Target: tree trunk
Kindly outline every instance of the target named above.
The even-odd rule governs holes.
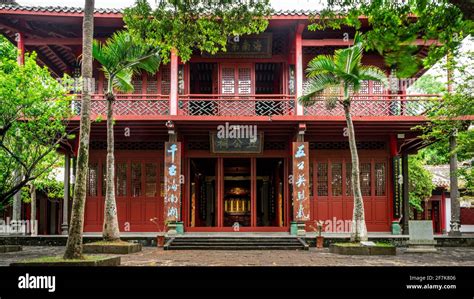
[[[38,228],[36,221],[36,186],[35,188],[34,184],[30,184],[30,195],[31,199],[30,208],[30,231],[32,236],[36,236],[37,234],[37,226]]]
[[[21,195],[21,189],[20,189],[13,195],[12,210],[12,220],[16,221],[20,221],[21,219],[22,202]],[[15,184],[19,186],[22,180],[20,170],[16,170],[14,173],[15,179]]]
[[[354,242],[366,241],[368,238],[365,217],[363,200],[361,190],[360,183],[359,160],[355,137],[354,128],[350,112],[350,100],[346,98],[344,101],[344,109],[347,125],[348,137],[351,156],[352,164],[352,174],[351,181],[353,193],[354,203],[352,224],[351,231],[351,241]]]
[[[93,81],[92,76],[92,56],[93,26],[94,0],[85,0],[85,5],[83,21],[83,38],[82,61],[82,76],[83,80],[82,93],[82,103],[78,154],[77,163],[77,174],[75,183],[70,225],[69,232],[64,258],[67,259],[77,259],[82,258],[82,242],[84,215],[88,174],[90,129],[91,122],[90,119],[90,108],[92,84]]]
[[[107,104],[107,154],[106,165],[107,169],[106,174],[106,194],[104,212],[103,235],[104,240],[109,241],[120,240],[120,233],[118,223],[115,195],[115,188],[114,184],[115,180],[115,172],[114,168],[115,164],[114,153],[114,134],[113,111],[114,94],[111,91],[111,82],[109,82],[108,92],[106,96]]]
[[[455,151],[457,146],[456,137],[453,133],[449,138],[450,150],[451,154],[450,157],[450,187],[451,209],[451,217],[450,230],[449,235],[457,236],[461,235],[460,228],[460,207],[458,187],[458,176],[457,178],[458,168],[457,155]]]

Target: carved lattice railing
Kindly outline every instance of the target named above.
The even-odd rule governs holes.
[[[169,95],[145,94],[117,94],[114,104],[114,115],[121,116],[146,116],[169,115]],[[107,103],[102,94],[93,94],[91,101],[91,115],[106,115],[107,111]],[[79,97],[79,100],[73,102],[73,110],[75,114],[79,115],[81,110],[81,102]]]
[[[425,116],[437,109],[440,104],[440,97],[436,95],[381,95],[365,96],[353,96],[351,100],[351,115],[356,116]],[[313,105],[304,108],[304,114],[314,116],[344,116],[344,112],[343,105],[339,101],[327,101],[324,96],[316,98]]]
[[[210,94],[206,95],[190,95],[180,96],[178,106],[180,115],[195,116],[265,116],[288,115],[295,115],[295,97],[290,95],[243,95],[239,96],[225,95]]]
[[[178,114],[183,116],[296,116],[296,97],[291,95],[246,95],[236,96],[209,94],[211,95],[179,95]],[[440,103],[440,97],[436,95],[362,95],[352,97],[351,112],[353,116],[425,116],[439,107]],[[146,94],[117,94],[114,106],[114,116],[152,116],[169,115],[170,100],[168,95]],[[304,107],[304,115],[311,116],[344,116],[343,105],[339,102],[327,101],[325,95],[316,98],[312,106]],[[91,115],[106,115],[107,103],[102,94],[93,94],[91,104]],[[81,111],[81,101],[79,96],[72,103],[73,112],[78,116]]]

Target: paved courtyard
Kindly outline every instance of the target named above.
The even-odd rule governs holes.
[[[397,256],[346,256],[331,254],[327,248],[321,250],[312,248],[308,251],[226,251],[219,250],[213,251],[197,251],[193,250],[177,251],[166,251],[152,247],[144,247],[142,252],[129,255],[122,255],[122,265],[129,266],[474,266],[474,248],[439,248],[439,253],[427,254],[405,254],[403,248],[397,249]],[[7,266],[12,262],[25,259],[43,256],[60,255],[64,252],[64,247],[54,247],[24,246],[22,252],[0,253],[0,266]]]

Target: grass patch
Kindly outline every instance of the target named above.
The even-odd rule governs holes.
[[[394,245],[390,244],[392,243],[384,242],[375,242],[376,246],[379,247],[394,247]]]
[[[81,259],[64,259],[63,256],[49,256],[30,259],[20,261],[23,263],[60,263],[81,262],[86,262],[102,260],[103,259],[107,257],[105,256],[98,256],[86,255]]]
[[[348,242],[346,243],[337,243],[333,244],[336,246],[345,247],[361,247],[362,245],[360,243],[356,242]]]

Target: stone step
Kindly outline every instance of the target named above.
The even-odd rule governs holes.
[[[284,238],[271,238],[239,237],[215,237],[217,238],[209,237],[177,237],[168,239],[164,247],[165,250],[186,250],[184,249],[193,250],[260,250],[307,250],[309,246],[302,240],[294,237]]]
[[[258,246],[254,245],[250,246],[240,246],[242,245],[234,246],[227,245],[223,246],[214,246],[188,245],[184,245],[176,246],[172,245],[164,248],[167,250],[301,250],[305,249],[301,246],[295,245],[289,246],[291,245],[282,246],[284,245],[270,246],[266,245],[262,246]]]

